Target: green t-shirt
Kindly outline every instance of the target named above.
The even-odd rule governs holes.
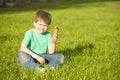
[[[34,30],[36,29],[32,29],[28,30],[25,34],[25,36],[22,42],[22,43],[27,45],[27,49],[28,48],[35,53],[39,54],[43,54],[47,53],[48,47],[49,46],[53,45],[52,44],[52,37],[50,33],[48,32],[47,31],[41,34],[38,33]]]

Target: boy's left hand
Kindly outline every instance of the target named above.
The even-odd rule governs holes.
[[[52,38],[52,42],[55,43],[57,42],[57,36],[53,36]]]

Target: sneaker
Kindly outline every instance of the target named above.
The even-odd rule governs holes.
[[[36,72],[40,73],[38,72],[43,73],[47,70],[44,68],[37,68]]]
[[[40,71],[42,73],[43,73],[47,70],[45,68],[41,68]]]
[[[50,67],[50,70],[55,70],[55,67]]]
[[[46,66],[45,69],[54,70],[55,70],[55,67],[51,66]]]

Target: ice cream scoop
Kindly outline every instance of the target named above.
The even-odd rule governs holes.
[[[54,31],[53,36],[54,34],[57,35],[58,34],[59,28],[56,26],[54,29]]]

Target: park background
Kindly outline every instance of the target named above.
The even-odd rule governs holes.
[[[44,0],[40,1],[40,0],[1,0],[6,2],[2,3],[1,1],[0,11],[0,80],[119,80],[120,78],[120,1],[118,0]],[[19,52],[20,45],[25,33],[28,29],[33,28],[33,23],[35,12],[40,9],[44,9],[48,11],[52,14],[52,22],[50,26],[49,27],[49,31],[53,34],[53,30],[56,25],[60,28],[56,51],[58,52],[62,52],[65,56],[65,60],[64,64],[60,66],[54,71],[49,70],[47,71],[43,74],[39,74],[29,69],[24,69],[23,67],[19,66],[16,60],[16,53]],[[14,1],[19,1],[17,2]]]

